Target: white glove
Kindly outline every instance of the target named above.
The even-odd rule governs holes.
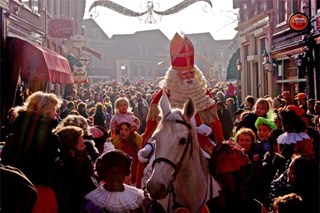
[[[212,129],[208,126],[204,124],[202,124],[198,127],[196,127],[198,133],[203,135],[206,136],[210,135],[212,131]]]
[[[114,145],[110,142],[108,141],[104,144],[104,148],[103,153],[110,151],[115,149]]]
[[[153,143],[149,141],[153,141],[155,139],[151,137],[148,141],[146,144],[144,148],[138,151],[138,158],[140,162],[144,163],[148,161],[151,156],[151,152],[152,153],[154,149],[153,147]]]

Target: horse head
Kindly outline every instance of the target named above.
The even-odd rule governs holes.
[[[160,103],[160,109],[162,114],[162,118],[153,137],[155,138],[155,144],[154,159],[152,163],[153,172],[147,184],[147,190],[152,198],[161,202],[164,207],[167,206],[166,212],[173,212],[177,206],[183,207],[187,209],[191,212],[200,212],[200,210],[207,201],[218,196],[220,190],[220,186],[212,177],[209,173],[208,161],[205,158],[199,144],[196,129],[192,124],[191,120],[195,113],[195,107],[192,99],[188,98],[182,109],[172,109],[167,96],[163,93]]]
[[[147,189],[153,199],[162,199],[167,196],[179,171],[183,166],[183,161],[187,158],[191,157],[193,147],[192,140],[192,127],[190,121],[195,112],[195,108],[191,98],[188,99],[182,110],[176,109],[172,109],[166,94],[163,94],[160,103],[160,107],[162,118],[154,135],[156,140],[155,159],[153,163],[153,173],[147,184]]]

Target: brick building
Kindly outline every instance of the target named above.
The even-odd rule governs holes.
[[[300,92],[306,92],[310,98],[314,98],[319,99],[319,25],[319,11],[320,5],[319,1],[313,0],[261,0],[257,1],[253,0],[244,0],[240,1],[234,0],[234,8],[239,8],[240,20],[236,29],[239,33],[240,51],[240,61],[242,65],[241,75],[242,99],[247,95],[252,95],[257,98],[266,95],[275,96],[281,94],[281,91],[287,90],[294,98],[294,94]],[[290,20],[294,22],[299,21],[306,23],[306,28],[296,30],[292,29],[289,25]],[[289,18],[298,13],[299,14],[295,20]],[[296,64],[298,58],[302,59],[302,64]],[[306,17],[304,20],[299,13]],[[264,60],[263,54],[266,56]]]
[[[18,83],[23,83],[25,88],[31,91],[55,89],[56,85],[59,88],[66,84],[73,83],[72,73],[68,62],[66,58],[62,56],[64,41],[73,35],[81,32],[85,5],[85,0],[0,0],[0,11],[1,23],[0,27],[1,37],[0,45],[1,89],[1,115],[5,115],[9,108],[15,105],[14,95]],[[62,19],[66,22],[70,25],[63,25]],[[51,25],[54,21],[56,25]],[[2,119],[6,116],[2,116]]]

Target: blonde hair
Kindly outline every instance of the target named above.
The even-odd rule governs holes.
[[[67,126],[74,126],[79,127],[83,130],[84,134],[85,135],[89,135],[89,131],[88,128],[89,126],[87,121],[86,118],[80,115],[69,115],[61,121],[58,125],[55,130],[57,132],[61,129]]]
[[[61,106],[62,102],[55,94],[51,93],[47,93],[40,91],[38,91],[33,93],[25,100],[24,107],[27,112],[32,112],[32,113],[48,115],[52,112],[52,110]]]
[[[242,129],[238,130],[235,136],[235,140],[234,140],[237,144],[238,142],[238,136],[241,135],[249,135],[251,137],[252,141],[252,144],[255,140],[256,142],[256,136],[254,132],[249,128],[240,128]]]
[[[259,98],[256,102],[254,106],[253,107],[253,111],[254,113],[258,104],[264,105],[263,106],[266,110],[266,114],[271,108],[270,104],[268,100],[264,98]]]
[[[126,97],[119,97],[115,102],[115,108],[116,112],[119,112],[119,107],[121,103],[126,103],[128,107],[128,112],[132,110],[131,109],[129,101]]]

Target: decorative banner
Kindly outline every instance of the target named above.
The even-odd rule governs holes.
[[[71,39],[68,41],[72,42],[72,45],[76,48],[80,48],[84,47],[86,40],[85,42],[85,38],[84,36],[80,34],[75,34],[77,35],[73,35]]]
[[[71,68],[73,68],[73,73],[72,71],[74,81],[77,83],[81,83],[87,80],[87,75],[88,73],[86,69],[86,66],[84,65],[80,67],[79,67],[75,65]]]
[[[90,56],[86,54],[82,54],[81,56],[80,54],[79,60],[81,63],[82,64],[86,66],[87,68],[88,66],[91,62],[91,57]]]
[[[307,16],[303,13],[299,12],[296,12],[291,15],[288,22],[291,29],[295,31],[302,31],[306,29],[309,25],[309,21]]]
[[[121,5],[109,0],[97,0],[89,7],[89,12],[94,8],[98,6],[100,6],[105,7],[117,12],[126,16],[135,17],[139,17],[146,16],[145,24],[146,23],[152,24],[157,23],[156,20],[153,15],[156,14],[160,16],[171,15],[177,13],[195,3],[203,1],[209,4],[212,9],[212,4],[210,0],[184,0],[172,7],[164,11],[160,11],[156,10],[154,6],[153,1],[147,0],[145,10],[141,12],[134,11]]]
[[[57,38],[68,38],[72,36],[73,34],[73,21],[69,19],[52,19],[48,21],[48,34],[50,37]]]
[[[101,62],[101,54],[85,46],[81,48],[83,49],[82,50],[90,53],[99,59],[100,59]]]

